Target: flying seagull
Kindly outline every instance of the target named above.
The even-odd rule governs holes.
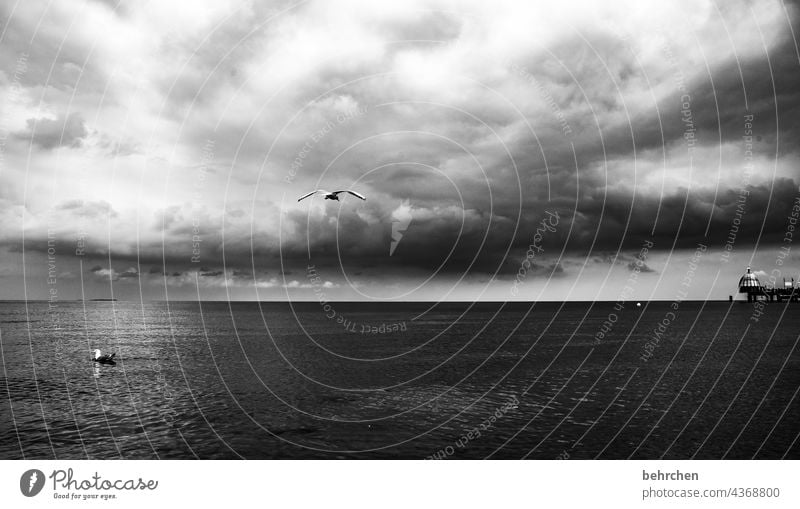
[[[339,201],[338,195],[341,193],[348,193],[362,200],[367,200],[364,196],[354,191],[350,190],[342,190],[331,192],[319,189],[311,192],[299,198],[298,202],[313,195],[318,194],[323,194],[325,200],[332,200]]]
[[[115,358],[115,352],[110,355],[101,355],[101,351],[98,349],[94,349],[94,356],[93,361],[102,364],[108,364],[115,365],[114,356]]]

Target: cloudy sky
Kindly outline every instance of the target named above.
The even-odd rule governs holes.
[[[796,5],[772,0],[730,1],[502,2],[469,1],[133,2],[104,1],[2,2],[0,48],[0,298],[241,299],[328,299],[463,300],[616,300],[624,289],[632,299],[673,299],[683,289],[692,299],[728,298],[748,264],[763,277],[798,277],[800,252],[787,237],[793,206],[800,197],[800,59]],[[338,202],[296,198],[316,188],[358,190],[368,201],[348,196]],[[707,246],[703,255],[692,260],[698,245]]]

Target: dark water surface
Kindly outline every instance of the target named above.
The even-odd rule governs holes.
[[[613,303],[467,304],[385,304],[333,303],[325,310],[317,303],[203,303],[63,302],[51,310],[46,302],[4,302],[0,304],[0,458],[423,458],[431,456],[454,458],[800,458],[800,355],[798,349],[800,304],[769,304],[758,321],[752,320],[752,304],[683,302],[673,316],[668,301],[615,310]],[[117,353],[117,366],[98,366],[89,361],[94,348]]]

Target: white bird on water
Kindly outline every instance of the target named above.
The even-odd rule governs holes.
[[[115,364],[114,358],[116,354],[114,352],[110,355],[102,355],[100,349],[95,349],[94,354],[93,361],[102,364]]]
[[[298,202],[313,195],[318,194],[324,194],[324,199],[329,200],[339,201],[338,195],[342,193],[348,193],[362,200],[366,200],[366,197],[354,191],[350,190],[342,190],[331,192],[324,190],[319,189],[311,192],[299,198]]]

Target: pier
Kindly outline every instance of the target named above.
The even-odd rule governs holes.
[[[755,274],[752,273],[749,266],[746,273],[739,279],[739,293],[743,293],[747,295],[747,302],[753,302],[760,300],[771,302],[775,301],[780,302],[787,301],[796,302],[800,301],[800,285],[796,284],[793,277],[789,282],[784,279],[782,287],[766,285],[762,285]]]

